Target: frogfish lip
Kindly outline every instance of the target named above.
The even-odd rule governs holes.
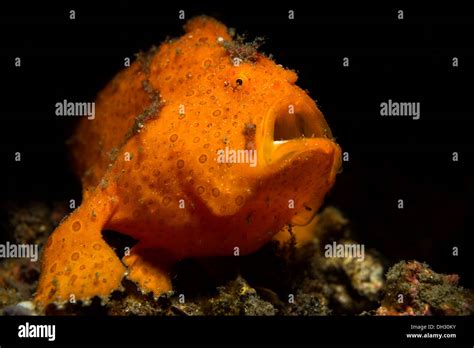
[[[341,167],[341,149],[334,139],[327,123],[314,101],[302,90],[297,89],[293,95],[282,101],[278,101],[268,110],[261,133],[257,135],[261,137],[258,150],[259,162],[264,164],[266,172],[271,175],[290,168],[296,170],[295,175],[298,185],[302,185],[310,191],[305,199],[305,203],[314,209],[300,211],[290,220],[293,225],[306,225],[312,220],[325,195],[335,182],[335,178]],[[308,172],[297,172],[304,166],[294,167],[295,163],[306,163],[303,168],[309,168]]]
[[[268,166],[291,158],[304,152],[311,151],[319,151],[324,152],[335,157],[333,163],[332,174],[335,175],[339,170],[341,165],[340,156],[340,148],[334,140],[330,129],[324,117],[312,99],[304,92],[298,89],[294,94],[273,104],[269,109],[265,118],[263,129],[260,134],[259,163],[263,163]]]

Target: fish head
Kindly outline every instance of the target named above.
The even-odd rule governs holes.
[[[198,17],[187,23],[185,36],[162,46],[155,58],[157,63],[152,65],[158,73],[153,83],[165,100],[160,117],[167,130],[167,138],[179,136],[179,140],[173,142],[171,150],[177,153],[176,159],[183,158],[187,165],[178,172],[173,172],[173,178],[181,181],[181,190],[188,192],[209,215],[220,218],[222,225],[240,226],[239,221],[244,220],[247,225],[251,223],[258,230],[266,231],[276,229],[287,223],[303,225],[309,222],[321,204],[324,197],[333,184],[341,163],[341,150],[333,138],[328,125],[313,99],[303,90],[296,85],[297,75],[294,71],[286,69],[258,51],[254,45],[233,40],[227,28],[217,21],[206,17]]]

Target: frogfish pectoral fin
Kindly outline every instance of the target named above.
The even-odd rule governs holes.
[[[301,247],[310,242],[316,237],[317,230],[316,226],[319,220],[319,215],[315,215],[313,219],[306,225],[302,226],[296,225],[286,225],[272,238],[282,244],[288,242],[292,237],[294,238],[296,247]]]
[[[129,255],[124,257],[123,261],[128,267],[127,279],[128,279],[136,283],[141,291],[145,293],[152,293],[156,296],[172,290],[171,280],[169,274],[169,270],[174,262],[174,258],[164,251],[147,249],[143,247],[139,244],[132,248]]]
[[[102,195],[100,192],[91,196],[59,225],[49,238],[45,247],[42,260],[42,271],[34,300],[38,307],[44,307],[50,303],[60,303],[79,301],[87,301],[96,295],[104,298],[109,296],[111,292],[121,287],[121,281],[125,273],[126,269],[110,246],[103,240],[101,232],[113,213],[115,203],[108,196]]]

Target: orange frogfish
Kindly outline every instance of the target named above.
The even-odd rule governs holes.
[[[39,307],[52,303],[63,303],[71,299],[87,301],[96,296],[105,299],[115,290],[120,289],[124,277],[134,281],[142,291],[159,295],[173,289],[168,272],[175,261],[191,257],[243,255],[254,252],[273,238],[288,225],[305,227],[311,224],[341,165],[341,153],[320,110],[306,92],[295,85],[298,76],[259,52],[255,46],[233,38],[226,26],[212,18],[201,16],[187,22],[184,35],[138,56],[137,60],[118,74],[97,96],[94,119],[82,118],[71,141],[74,167],[83,184],[83,203],[65,219],[50,236],[44,249],[39,285],[34,299]],[[103,238],[102,230],[113,230],[130,236],[138,241],[121,260]]]

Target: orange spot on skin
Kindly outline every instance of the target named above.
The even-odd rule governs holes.
[[[81,229],[81,223],[79,221],[75,221],[72,225],[72,227],[73,231],[77,232],[78,231]]]

